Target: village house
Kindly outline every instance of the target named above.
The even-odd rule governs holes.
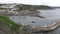
[[[0,8],[0,12],[11,13],[18,14],[18,12],[14,10],[18,9],[16,8],[16,4],[8,4],[0,6],[1,10]]]

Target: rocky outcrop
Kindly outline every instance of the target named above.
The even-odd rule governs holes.
[[[30,15],[30,16],[34,15],[38,15],[40,13],[38,11],[34,11],[26,10],[21,10],[23,11],[19,11],[19,13],[21,16],[25,16]]]
[[[27,10],[23,10],[18,12],[20,16],[29,16],[34,17],[45,18],[44,16],[38,15],[41,13],[38,11],[33,11]]]

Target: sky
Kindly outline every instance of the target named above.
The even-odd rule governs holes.
[[[60,0],[0,0],[0,3],[14,3],[25,4],[36,5],[43,5],[54,6],[60,6]]]

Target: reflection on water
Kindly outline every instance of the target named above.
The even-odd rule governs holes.
[[[38,27],[46,24],[50,24],[54,21],[58,20],[60,17],[60,9],[55,9],[51,10],[37,10],[39,11],[43,14],[40,14],[46,17],[46,19],[43,19],[36,17],[24,16],[10,16],[9,18],[17,23],[21,23],[31,25],[33,27]],[[52,32],[54,33],[50,32],[47,34],[59,34],[60,30],[60,28],[59,28],[56,30]],[[35,22],[36,23],[32,23],[33,19]]]

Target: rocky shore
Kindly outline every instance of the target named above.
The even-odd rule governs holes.
[[[9,11],[3,10],[2,11],[1,9],[0,14],[3,14],[9,16],[15,16],[13,15],[20,16],[29,16],[34,17],[45,18],[45,17],[39,14],[42,14],[38,11],[31,11],[33,10],[29,11],[31,10],[25,10],[17,11],[7,10]]]

